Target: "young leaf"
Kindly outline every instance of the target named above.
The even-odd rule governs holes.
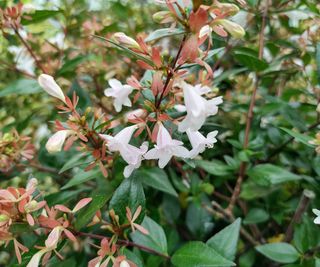
[[[159,29],[153,32],[143,41],[148,42],[149,42],[166,37],[172,36],[175,35],[179,35],[184,33],[186,32],[182,29],[176,28],[162,28],[164,29]]]
[[[131,235],[132,240],[137,244],[145,246],[154,250],[160,253],[167,255],[167,241],[163,228],[158,224],[150,218],[146,216],[143,221],[141,225],[146,229],[149,231],[149,235],[145,235],[138,231],[137,230],[133,233]]]
[[[236,219],[233,223],[226,227],[209,239],[206,243],[206,244],[214,249],[219,253],[225,257],[225,258],[233,260],[235,257],[239,235],[241,223],[241,219],[240,218]]]
[[[126,207],[130,208],[133,214],[139,206],[142,206],[142,211],[136,222],[136,223],[140,223],[144,218],[145,206],[145,197],[143,189],[141,182],[137,179],[136,175],[131,176],[131,177],[124,179],[120,186],[115,191],[109,204],[109,210],[113,209],[119,217],[120,223],[127,221],[126,216]]]
[[[281,167],[275,166],[277,165],[267,164],[261,164],[254,167],[248,171],[248,176],[252,179],[257,183],[263,185],[274,185],[290,181],[296,181],[301,179],[301,177],[288,171]]]
[[[98,177],[102,175],[100,169],[93,169],[95,170],[87,171],[79,171],[72,179],[68,181],[69,182],[60,189],[64,190],[67,189],[76,185],[78,185],[93,179]]]
[[[148,169],[142,169],[137,172],[137,177],[145,184],[156,189],[169,194],[176,197],[178,196],[177,192],[176,192],[168,178],[168,177],[164,170],[157,168],[150,168]]]
[[[292,263],[298,260],[300,255],[299,254],[297,250],[291,245],[287,243],[284,243],[281,242],[277,243],[273,243],[262,245],[255,247],[256,250],[268,258],[274,261],[281,263]]]
[[[289,129],[282,127],[279,128],[284,131],[296,139],[294,140],[302,143],[308,146],[313,147],[314,147],[313,145],[308,142],[314,139],[309,136],[305,135],[298,132],[293,131]]]
[[[226,267],[235,266],[235,264],[222,256],[214,250],[214,249],[199,241],[194,241],[188,243],[175,252],[171,260],[174,266],[181,267]]]
[[[268,220],[269,219],[269,215],[265,210],[257,208],[250,209],[248,213],[243,221],[244,224],[254,224],[264,222]]]
[[[8,85],[3,89],[0,90],[0,97],[4,97],[4,96],[16,94],[20,95],[31,94],[39,92],[42,90],[40,86],[36,80],[28,79],[20,79],[18,80],[13,82]]]

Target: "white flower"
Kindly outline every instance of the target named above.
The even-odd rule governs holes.
[[[158,164],[160,168],[164,168],[170,160],[172,156],[176,156],[186,158],[189,156],[189,151],[184,147],[182,142],[178,140],[172,139],[169,133],[165,127],[161,124],[160,124],[157,136],[157,143],[154,148],[148,151],[145,155],[145,159],[159,159],[159,160]]]
[[[130,267],[129,263],[125,260],[123,260],[122,262],[121,260],[120,267]]]
[[[60,130],[50,137],[46,144],[46,148],[49,153],[53,153],[61,151],[63,145],[67,137],[71,135],[74,132],[71,130]]]
[[[148,142],[145,142],[138,148],[130,144],[129,143],[132,136],[137,127],[135,124],[134,126],[130,126],[125,128],[118,133],[114,137],[109,135],[99,135],[104,139],[108,141],[107,145],[110,151],[114,152],[119,151],[122,157],[128,164],[124,170],[124,175],[126,178],[130,176],[133,170],[139,168],[144,155],[148,149]]]
[[[215,138],[218,133],[218,131],[213,131],[209,133],[208,133],[207,137],[203,136],[199,131],[191,131],[189,128],[186,132],[187,134],[193,149],[190,152],[190,158],[193,158],[204,151],[206,147],[211,148],[213,147],[213,144],[217,142],[217,139]]]
[[[199,130],[202,126],[208,116],[214,115],[219,111],[217,106],[223,102],[221,96],[208,100],[201,96],[207,90],[205,89],[200,90],[199,87],[194,87],[189,84],[182,82],[182,86],[184,95],[184,100],[187,111],[187,114],[184,120],[179,124],[178,128],[180,132],[184,132],[188,129],[195,131]]]
[[[65,103],[66,103],[65,98],[65,96],[62,90],[59,86],[55,81],[53,77],[49,75],[45,74],[41,74],[38,78],[38,82],[43,89],[50,95],[59,99]]]
[[[131,102],[128,96],[133,90],[132,86],[126,85],[122,85],[121,82],[115,79],[110,79],[109,82],[109,86],[110,84],[111,88],[107,88],[104,92],[107,97],[113,97],[114,99],[114,106],[117,112],[120,112],[122,109],[122,105],[126,106],[131,107]]]
[[[320,224],[320,210],[316,209],[312,209],[312,212],[317,216],[314,220],[315,225],[316,224]]]

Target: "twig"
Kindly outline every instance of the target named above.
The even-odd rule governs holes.
[[[39,61],[37,57],[30,46],[29,45],[20,34],[18,30],[16,29],[14,29],[14,31],[17,36],[26,48],[35,61],[35,62],[37,66],[43,73],[47,73],[45,69],[42,65],[40,61]]]
[[[245,134],[243,148],[245,150],[248,146],[252,120],[254,115],[253,112],[255,104],[257,91],[259,84],[259,77],[257,73],[255,85],[253,90],[247,115],[246,124]],[[231,214],[234,206],[240,194],[241,188],[242,183],[245,175],[247,165],[246,162],[241,162],[240,167],[239,173],[233,193],[231,197],[231,200],[226,210],[227,213]],[[264,33],[268,12],[269,4],[269,0],[267,0],[265,8],[262,16],[262,20],[260,32],[259,37],[259,59],[263,59],[264,39]]]
[[[181,42],[179,49],[175,58],[172,65],[172,70],[169,70],[166,81],[161,94],[159,100],[155,99],[156,105],[157,110],[159,108],[164,96],[164,94],[170,82],[170,81],[174,75],[175,71],[176,71],[175,66],[176,68],[176,64],[179,58],[184,44],[187,37],[187,35],[185,34]]]
[[[129,240],[124,240],[118,239],[117,242],[119,245],[123,245],[127,246],[134,247],[138,248],[142,250],[153,254],[164,258],[169,260],[170,258],[170,256],[158,252],[150,248],[146,247],[142,245],[137,244],[133,242],[127,241]],[[107,239],[111,239],[102,235],[95,234],[89,233],[79,232],[75,232],[73,233],[79,236],[84,236],[89,237],[95,239],[102,239],[106,238]]]
[[[308,190],[304,190],[301,197],[300,201],[292,219],[287,229],[284,240],[285,242],[289,242],[292,240],[293,236],[293,229],[295,224],[300,222],[302,216],[306,210],[310,202],[310,200],[314,198],[316,196],[315,195],[312,191]]]
[[[289,139],[282,144],[272,152],[270,154],[265,161],[268,161],[278,154],[289,144],[295,139],[294,137],[290,137]],[[309,126],[307,130],[305,131],[302,132],[305,133],[315,128],[320,125],[320,120],[317,121],[317,122]]]

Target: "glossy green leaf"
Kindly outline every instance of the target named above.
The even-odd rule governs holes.
[[[60,189],[64,190],[70,188],[74,186],[79,185],[88,181],[94,179],[98,177],[102,177],[102,175],[100,169],[93,169],[95,170],[85,171],[80,171]]]
[[[214,249],[199,241],[194,241],[188,243],[175,252],[171,260],[174,266],[181,267],[226,267],[235,266],[235,264],[222,256],[214,250]]]
[[[104,207],[107,201],[111,196],[112,195],[92,195],[92,201],[86,206],[77,213],[76,214],[77,218],[75,224],[76,229],[79,230],[87,225],[92,219],[97,211]]]
[[[138,231],[133,232],[131,235],[132,240],[137,244],[145,246],[154,250],[160,253],[167,255],[167,241],[165,233],[163,229],[160,225],[150,218],[146,216],[143,221],[141,225],[146,229],[148,230],[149,234],[145,235]]]
[[[174,188],[173,187],[167,175],[164,170],[163,170],[156,167],[154,168],[146,169],[142,169],[137,172],[137,175],[138,179],[142,181],[142,183],[156,189],[169,194],[177,197],[178,195]]]
[[[238,219],[217,233],[206,242],[206,244],[216,250],[216,251],[227,259],[233,260],[235,257],[237,249],[237,245],[240,231],[241,224],[241,220],[239,217]]]
[[[215,176],[225,176],[230,174],[231,172],[232,174],[232,168],[226,164],[221,161],[217,160],[208,161],[206,160],[196,160],[195,162],[197,166],[203,169],[207,172]]]
[[[126,207],[130,208],[133,214],[140,205],[142,208],[142,212],[138,218],[135,222],[137,223],[142,222],[145,212],[145,197],[142,185],[141,183],[135,175],[132,175],[131,177],[124,179],[120,186],[116,189],[109,204],[109,209],[113,209],[119,217],[121,223],[127,222],[126,215]]]
[[[283,127],[280,127],[280,129],[284,131],[296,139],[294,140],[302,143],[308,146],[313,147],[314,147],[313,145],[308,142],[314,139],[313,138],[307,135],[299,133]]]
[[[149,42],[166,37],[177,35],[180,35],[186,32],[182,29],[176,28],[162,28],[164,29],[159,29],[153,32],[143,41],[148,42]]]
[[[248,173],[249,177],[257,183],[263,185],[270,185],[268,184],[274,185],[286,182],[293,181],[297,181],[301,179],[301,177],[288,171],[284,168],[275,165],[269,164],[261,164],[254,167],[248,171]]]
[[[265,210],[257,208],[253,208],[252,210],[251,208],[246,216],[243,221],[244,224],[255,224],[264,222],[268,220],[269,219],[269,215]]]
[[[37,10],[33,13],[29,14],[23,18],[22,19],[21,21],[22,25],[29,25],[31,24],[40,22],[55,16],[61,12],[62,11],[56,10]]]
[[[299,254],[297,250],[291,245],[287,243],[283,243],[282,242],[278,243],[271,243],[258,246],[255,247],[256,250],[268,258],[274,261],[281,263],[293,263],[298,260],[300,255]]]

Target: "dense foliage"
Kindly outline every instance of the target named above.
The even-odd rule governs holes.
[[[0,266],[97,266],[140,267],[175,266],[179,267],[230,266],[250,267],[255,266],[320,267],[320,261],[320,137],[320,5],[317,0],[131,0],[63,0],[45,1],[39,0],[11,1],[0,1],[0,168]]]

